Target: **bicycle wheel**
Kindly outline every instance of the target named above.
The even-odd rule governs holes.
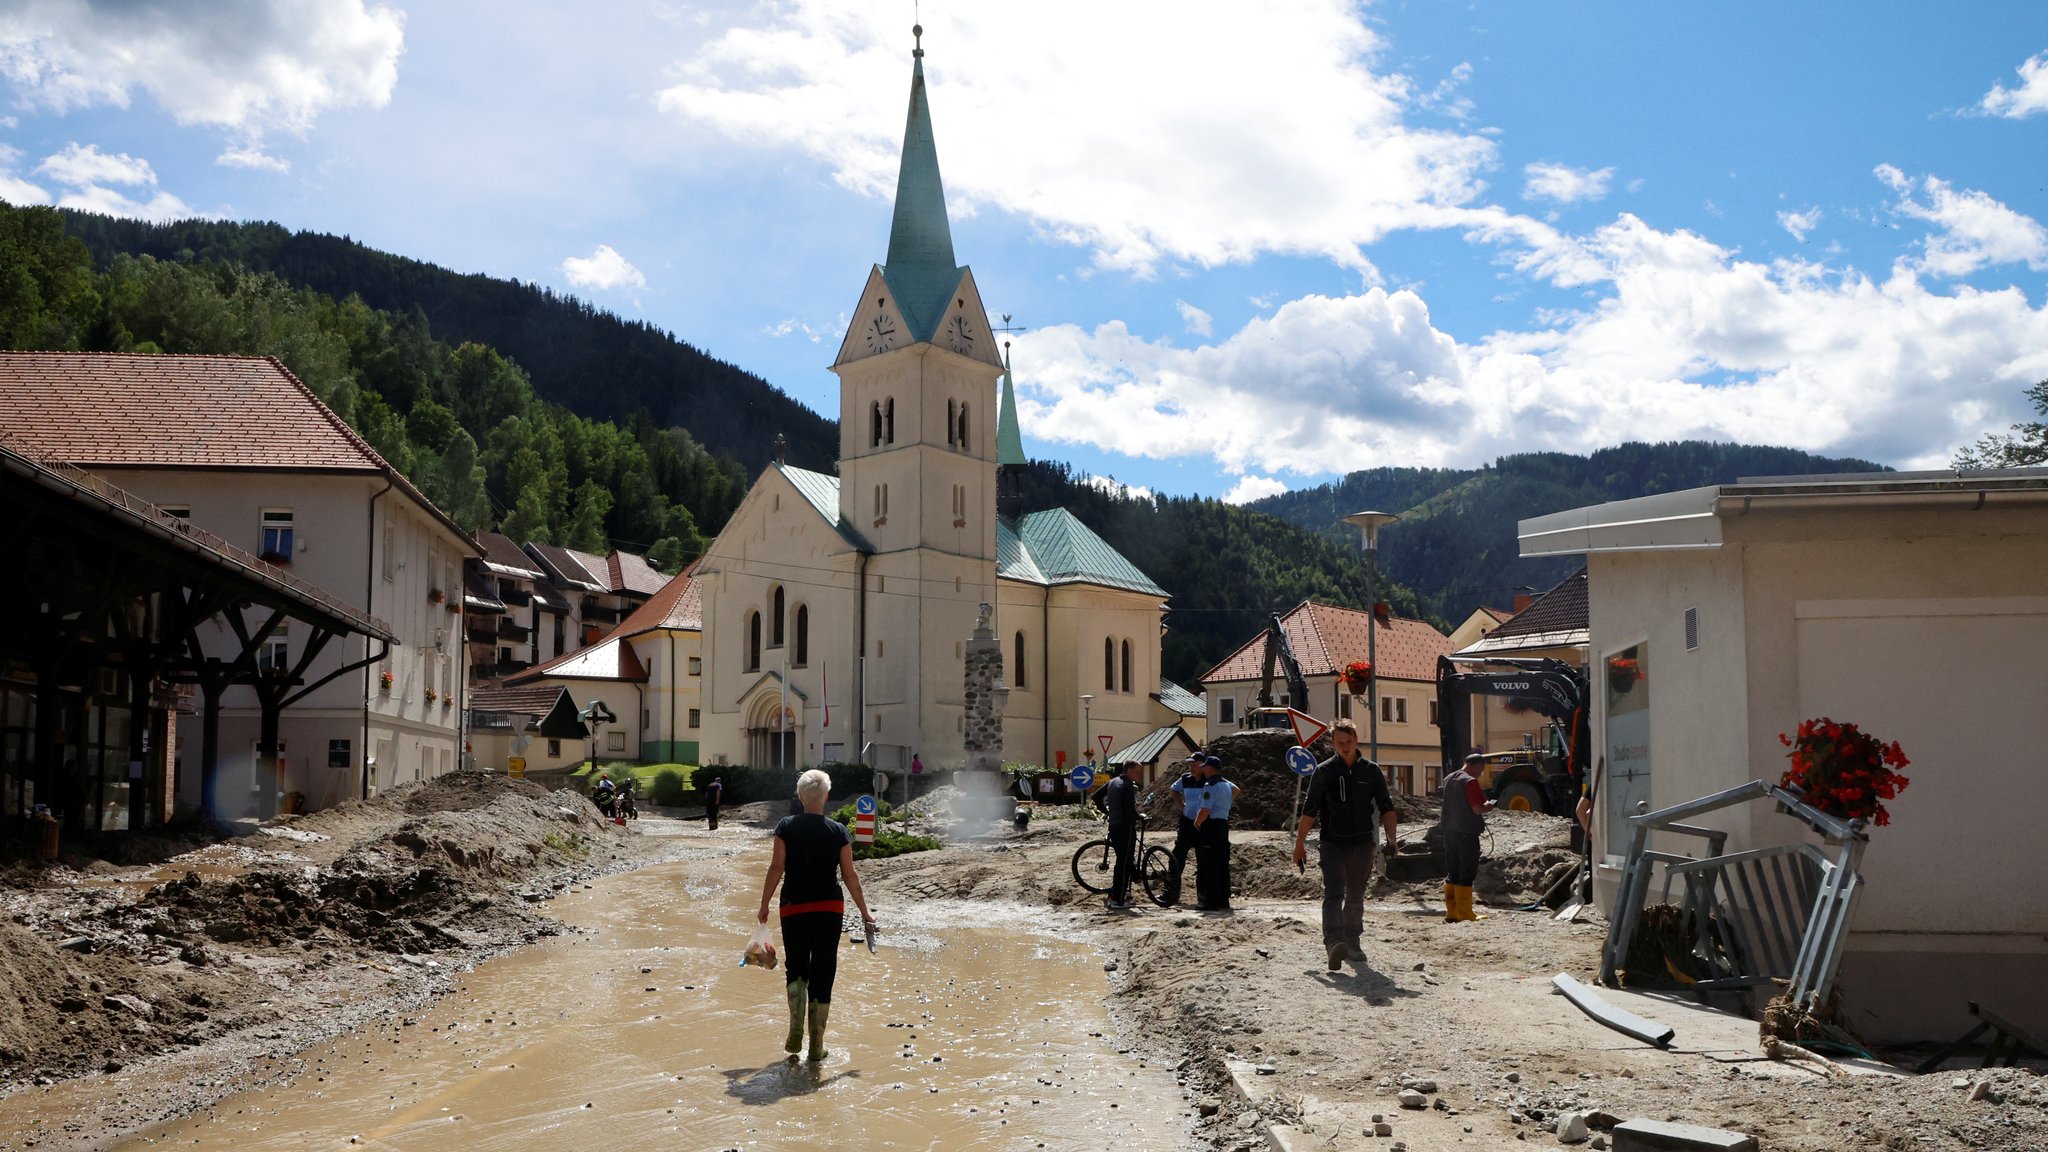
[[[1073,874],[1078,884],[1085,890],[1093,894],[1104,894],[1110,890],[1114,874],[1115,854],[1107,838],[1086,842],[1075,852],[1072,863]]]
[[[1146,895],[1158,907],[1171,907],[1177,903],[1179,895],[1179,885],[1175,882],[1171,872],[1171,851],[1164,847],[1155,845],[1147,848],[1142,859],[1141,874]]]

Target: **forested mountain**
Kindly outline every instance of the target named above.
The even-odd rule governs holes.
[[[431,330],[444,342],[485,344],[520,366],[541,398],[588,418],[624,424],[642,415],[656,426],[684,428],[711,453],[734,456],[752,473],[770,461],[776,434],[786,435],[790,463],[827,471],[838,455],[837,426],[754,374],[708,356],[691,345],[645,322],[629,320],[540,286],[451,270],[368,248],[345,237],[288,230],[278,224],[188,220],[162,224],[64,210],[65,229],[83,240],[101,266],[124,254],[190,265],[222,264],[275,275],[285,282],[340,300],[357,295],[369,308],[405,317],[403,324]]]
[[[1354,540],[1357,531],[1341,522],[1343,515],[1367,509],[1401,513],[1402,520],[1382,530],[1379,559],[1389,577],[1418,589],[1425,610],[1454,623],[1479,605],[1508,606],[1519,586],[1543,591],[1579,567],[1579,559],[1522,560],[1515,533],[1521,519],[1596,503],[1732,481],[1749,476],[1883,471],[1883,466],[1865,460],[1823,457],[1792,449],[1689,441],[1652,444],[1628,443],[1583,457],[1561,453],[1517,453],[1477,470],[1390,468],[1353,472],[1337,482],[1265,498],[1246,505],[1337,540]]]

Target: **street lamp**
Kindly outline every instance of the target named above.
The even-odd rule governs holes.
[[[1083,693],[1078,697],[1084,708],[1084,760],[1089,759],[1092,755],[1094,744],[1092,732],[1092,700],[1095,696],[1091,693]],[[1085,789],[1083,795],[1085,801]]]
[[[1377,692],[1379,669],[1376,656],[1377,616],[1375,611],[1378,601],[1376,561],[1379,529],[1398,520],[1398,515],[1377,511],[1362,511],[1344,516],[1343,521],[1360,529],[1362,547],[1367,560],[1369,609],[1368,632],[1368,663],[1372,665],[1372,675],[1368,682],[1368,695],[1370,746],[1369,758],[1377,765],[1379,753],[1377,734],[1378,715]]]

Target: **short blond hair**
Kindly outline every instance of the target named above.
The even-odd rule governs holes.
[[[808,807],[815,803],[822,804],[829,796],[831,781],[829,776],[824,770],[812,769],[804,772],[797,781],[796,790],[799,800]]]

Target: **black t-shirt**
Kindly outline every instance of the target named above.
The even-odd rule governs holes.
[[[785,817],[778,824],[773,835],[785,841],[785,869],[781,892],[781,905],[786,908],[793,905],[843,899],[837,873],[842,848],[852,842],[851,835],[844,826],[821,814],[806,813]]]

